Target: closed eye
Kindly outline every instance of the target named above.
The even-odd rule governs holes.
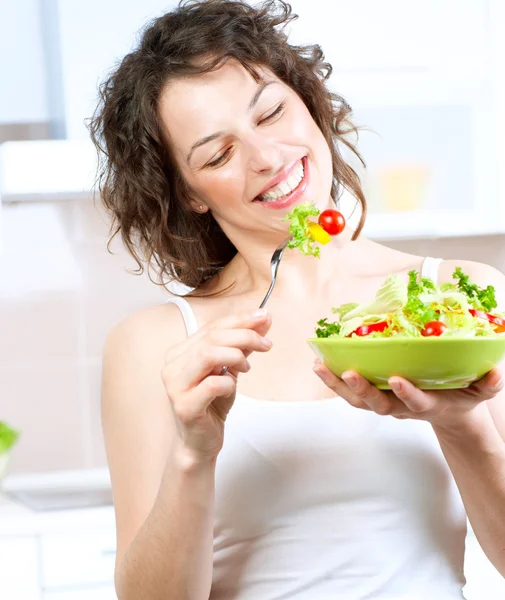
[[[261,120],[260,119],[259,125],[272,120],[283,112],[285,108],[285,102],[282,102],[274,111]],[[211,162],[207,163],[206,167],[216,167],[222,164],[230,154],[232,150],[231,146],[226,151]]]
[[[282,102],[274,111],[259,122],[259,124],[261,124],[267,122],[271,120],[278,115],[282,113],[285,107],[285,102]]]
[[[229,155],[231,151],[231,147],[226,150],[226,151],[213,161],[209,162],[206,166],[209,167],[215,167],[220,165]]]

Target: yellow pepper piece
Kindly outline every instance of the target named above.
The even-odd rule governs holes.
[[[312,222],[308,222],[308,228],[309,232],[316,241],[321,244],[324,245],[331,241],[331,237],[318,223]]]

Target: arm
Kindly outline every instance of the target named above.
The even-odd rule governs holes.
[[[459,429],[442,429],[434,427],[443,453],[452,472],[461,495],[470,522],[477,538],[486,555],[500,573],[505,577],[505,443],[500,435],[486,406],[483,404],[483,410]]]
[[[116,580],[119,600],[137,599],[159,600],[207,600],[210,594],[212,575],[213,553],[214,489],[214,463],[199,464],[190,459],[179,457],[173,451],[167,461],[158,495],[148,516],[125,553],[119,567]]]
[[[207,600],[210,592],[212,564],[214,465],[211,460],[203,464],[194,461],[175,446],[174,421],[160,374],[166,349],[165,339],[184,339],[185,333],[175,307],[166,306],[135,315],[118,326],[109,336],[104,354],[102,406],[102,418],[113,487],[117,534],[117,551],[115,580],[118,598],[122,600],[157,600]],[[172,316],[160,315],[160,310],[172,312]],[[165,322],[165,330],[160,330],[160,323]]]
[[[340,379],[317,360],[314,371],[328,387],[354,407],[401,419],[418,419],[430,422],[438,438],[442,450],[459,488],[470,522],[485,553],[501,574],[505,577],[505,412],[504,365],[499,369],[494,369],[479,381],[465,389],[424,391],[417,388],[407,380],[397,376],[391,377],[389,381],[393,392],[379,390],[358,373],[354,371],[345,372]],[[459,266],[480,286],[494,285],[500,310],[505,307],[505,277],[497,270],[487,265],[464,261],[445,261],[441,267],[440,282],[451,281],[455,266]]]
[[[225,419],[234,402],[238,375],[251,369],[246,357],[253,352],[267,352],[272,344],[263,338],[270,328],[271,320],[265,311],[230,315],[210,322],[189,338],[185,336],[180,316],[174,306],[162,306],[138,314],[121,324],[109,337],[104,354],[103,387],[103,423],[113,488],[118,543],[115,580],[119,600],[208,600],[211,589],[213,562],[214,480],[216,459],[222,447]],[[221,377],[222,364],[229,366],[228,374]],[[166,340],[182,340],[178,343],[167,344]]]
[[[455,479],[462,497],[468,517],[479,543],[490,560],[501,574],[505,577],[505,390],[501,389],[493,398],[478,406],[474,412],[473,417],[455,429],[434,428],[442,450]],[[480,286],[494,285],[500,310],[505,310],[505,277],[497,270],[487,265],[471,262],[450,260],[443,263],[441,271],[441,281],[450,281],[455,267],[459,266]],[[505,364],[499,368],[505,379]]]

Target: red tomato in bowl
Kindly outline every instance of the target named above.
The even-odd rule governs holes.
[[[431,321],[426,324],[421,332],[422,336],[427,337],[435,336],[439,336],[448,328],[443,322],[439,321]]]
[[[338,211],[332,209],[328,209],[320,213],[318,220],[319,225],[330,235],[334,236],[340,234],[344,230],[345,226],[345,219],[343,215]]]
[[[366,336],[373,332],[383,332],[388,326],[388,321],[381,321],[383,322],[371,323],[373,324],[362,325],[355,330],[350,335],[354,334],[360,337]]]

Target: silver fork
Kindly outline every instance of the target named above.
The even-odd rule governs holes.
[[[287,245],[293,236],[290,235],[279,245],[272,255],[270,263],[271,271],[272,278],[270,286],[258,309],[261,309],[265,306],[274,288],[276,282],[279,265],[285,249]],[[228,371],[229,367],[222,367],[221,375],[225,375]]]

